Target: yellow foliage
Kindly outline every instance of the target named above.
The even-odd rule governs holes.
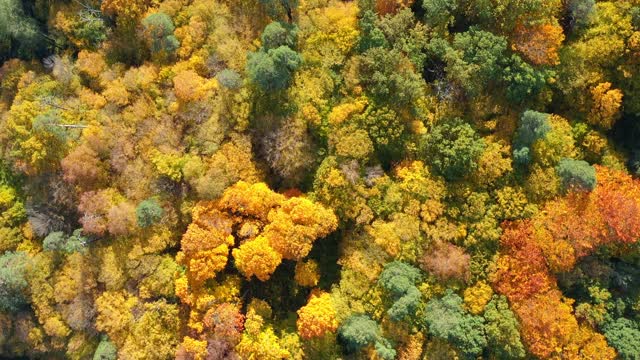
[[[204,95],[206,80],[192,70],[185,70],[176,74],[173,79],[175,95],[179,99],[185,102],[200,100]]]
[[[608,82],[604,82],[599,84],[590,91],[593,99],[592,107],[587,119],[590,124],[598,126],[606,130],[611,128],[620,116],[620,110],[622,105],[623,93],[618,89],[611,89],[612,84]]]
[[[250,184],[243,181],[240,181],[225,191],[223,196],[220,200],[220,208],[245,216],[252,216],[265,221],[269,212],[275,207],[281,204],[285,199],[283,195],[273,192],[266,184],[262,183]]]
[[[95,302],[97,312],[96,325],[96,329],[107,333],[110,339],[115,343],[121,346],[124,342],[129,333],[129,326],[133,323],[134,319],[133,315],[131,311],[138,303],[138,299],[123,291],[113,292],[106,291],[102,293]]]
[[[294,279],[298,285],[308,287],[313,287],[317,285],[320,278],[318,263],[314,260],[308,260],[306,261],[300,261],[296,263]]]
[[[478,160],[478,168],[474,175],[476,182],[482,185],[487,186],[493,184],[504,175],[512,171],[512,163],[510,146],[501,141],[497,142],[491,141],[486,141],[487,146]]]
[[[490,301],[493,294],[492,288],[484,281],[480,281],[473,286],[465,289],[464,294],[464,299],[465,307],[473,314],[478,315],[482,313],[487,303]]]
[[[104,13],[109,14],[120,16],[124,18],[132,19],[136,19],[140,17],[145,13],[148,8],[154,1],[152,0],[106,0],[101,2],[101,9]]]
[[[45,320],[43,327],[47,335],[54,337],[63,338],[71,334],[71,330],[60,318],[56,316],[57,317],[52,317]]]
[[[121,79],[116,79],[116,80],[109,82],[106,88],[102,94],[109,102],[120,106],[124,106],[129,104],[130,93],[129,92]]]
[[[300,25],[304,45],[303,47],[303,55],[306,61],[313,63],[320,63],[326,67],[344,63],[345,58],[357,42],[359,34],[357,21],[358,7],[356,3],[334,1],[329,6],[316,8],[306,11],[305,16],[301,16]]]
[[[186,158],[175,154],[166,154],[154,149],[151,154],[151,162],[155,167],[157,172],[162,175],[167,177],[176,182],[182,180],[182,169],[187,160]]]
[[[269,240],[263,236],[259,236],[255,239],[244,243],[239,248],[233,249],[232,253],[235,260],[235,264],[239,271],[248,278],[255,275],[260,281],[267,281],[275,270],[282,260],[282,256],[269,245]]]
[[[557,165],[562,158],[575,158],[576,151],[575,148],[575,140],[572,132],[572,128],[568,121],[562,117],[557,115],[550,115],[549,120],[551,125],[551,129],[543,139],[539,139],[533,144],[532,151],[534,160],[544,167],[552,167]]]
[[[78,54],[78,58],[75,64],[79,71],[95,79],[97,79],[105,69],[106,69],[107,65],[102,54],[97,52],[90,52],[86,50],[81,50]]]
[[[326,208],[303,197],[293,197],[283,202],[280,207],[268,213],[269,224],[264,229],[263,235],[267,239],[272,248],[280,253],[284,259],[299,260],[307,256],[315,240],[326,236],[337,228],[337,219],[332,210]]]
[[[402,240],[395,231],[395,224],[386,222],[379,220],[375,220],[372,225],[365,228],[368,234],[373,237],[375,243],[387,252],[388,256],[396,257],[399,253]]]
[[[528,201],[525,194],[521,189],[507,186],[495,191],[497,204],[501,212],[502,217],[506,219],[515,219],[525,217],[533,211],[532,207],[528,205]]]
[[[335,106],[331,111],[328,116],[328,120],[331,125],[336,126],[341,124],[354,115],[362,113],[366,107],[368,102],[366,98],[360,98],[358,100]]]
[[[531,168],[529,176],[526,183],[526,190],[530,197],[536,202],[551,199],[559,192],[560,180],[554,168],[550,167],[544,168],[535,163]]]
[[[328,293],[315,294],[317,295],[312,294],[307,304],[298,311],[297,329],[301,337],[306,339],[322,337],[329,332],[333,332],[337,329],[338,325],[336,318],[336,310],[334,309],[331,297]]]
[[[188,336],[185,336],[181,345],[185,350],[189,354],[193,357],[194,360],[204,360],[207,356],[208,353],[207,348],[207,341],[194,339]]]

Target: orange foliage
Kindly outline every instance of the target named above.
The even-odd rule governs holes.
[[[640,181],[632,179],[630,175],[621,171],[612,170],[608,168],[600,166],[596,166],[597,177],[598,185],[592,193],[591,197],[598,209],[603,220],[606,225],[605,242],[620,241],[624,243],[629,243],[636,242],[640,236]]]
[[[512,46],[513,50],[520,52],[527,60],[536,65],[557,65],[559,62],[558,50],[564,38],[563,29],[559,25],[549,24],[530,26],[525,26],[521,24],[516,27]]]
[[[522,301],[536,294],[546,292],[555,285],[555,280],[548,272],[542,251],[535,243],[533,237],[533,229],[531,223],[527,221],[506,224],[501,240],[501,245],[504,250],[497,261],[494,282],[494,287],[498,292],[507,296],[510,301]]]
[[[572,192],[566,197],[549,202],[532,220],[506,224],[501,240],[501,254],[496,263],[496,270],[493,277],[493,286],[498,292],[507,296],[522,326],[522,336],[533,354],[541,358],[582,359],[586,358],[613,359],[616,355],[614,350],[608,346],[603,336],[587,325],[580,325],[574,315],[571,300],[563,298],[550,271],[570,271],[578,258],[588,255],[604,244],[619,243],[625,244],[635,242],[640,236],[640,182],[623,172],[596,165],[597,187],[589,193],[580,191]]]
[[[375,6],[376,12],[381,16],[388,14],[395,14],[399,10],[406,7],[411,7],[415,0],[375,0]]]
[[[187,272],[191,286],[198,286],[207,280],[215,277],[216,273],[224,269],[228,259],[229,248],[233,246],[235,240],[231,234],[232,222],[225,214],[213,208],[216,204],[209,202],[203,202],[195,206],[193,210],[193,221],[188,227],[181,241],[181,250],[177,257],[179,263],[187,266]]]
[[[209,309],[205,315],[203,321],[206,328],[212,331],[216,336],[233,343],[239,341],[244,327],[244,316],[240,311],[239,307],[235,305],[227,303],[223,303],[214,308]]]

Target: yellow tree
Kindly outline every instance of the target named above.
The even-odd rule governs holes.
[[[187,271],[191,286],[198,286],[208,279],[214,278],[216,273],[224,268],[227,262],[229,250],[234,245],[234,238],[231,234],[233,222],[228,216],[214,208],[217,204],[210,202],[201,202],[194,207],[192,214],[193,221],[188,227],[181,240],[181,250],[177,256],[178,263],[187,266]]]
[[[240,272],[244,274],[248,278],[255,275],[260,281],[267,281],[275,270],[282,260],[281,254],[273,249],[269,244],[269,240],[263,236],[258,236],[256,239],[248,241],[232,251],[236,266]]]
[[[272,247],[281,254],[283,258],[293,260],[299,260],[307,256],[312,246],[314,241],[318,238],[324,237],[336,229],[337,225],[337,219],[332,211],[305,198],[299,197],[294,197],[283,202],[279,208],[271,211],[268,215],[269,224],[264,229],[264,236]]]
[[[594,87],[591,91],[592,99],[592,105],[591,110],[587,118],[588,122],[593,125],[598,126],[606,130],[610,129],[620,116],[620,111],[622,103],[623,95],[622,91],[618,89],[612,89],[612,84],[608,82],[603,82]]]
[[[333,305],[330,294],[326,293],[312,294],[307,304],[297,311],[298,317],[297,324],[298,332],[302,338],[306,339],[322,337],[326,334],[334,332],[337,329],[338,323],[336,319],[336,311]]]

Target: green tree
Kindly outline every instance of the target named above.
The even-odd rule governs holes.
[[[576,160],[567,158],[563,158],[556,167],[556,171],[561,181],[561,185],[564,191],[574,188],[589,191],[593,190],[596,185],[596,173],[595,168],[585,161],[581,160]]]
[[[349,352],[357,352],[369,345],[374,345],[379,356],[386,360],[394,359],[396,354],[394,349],[390,345],[386,339],[382,337],[377,323],[366,315],[357,314],[351,316],[342,324],[338,330],[339,337],[341,338]]]
[[[424,20],[426,24],[434,28],[445,28],[453,23],[454,19],[454,13],[457,9],[458,4],[456,0],[423,0],[422,7],[425,11]]]
[[[0,312],[15,312],[19,310],[28,303],[28,298],[26,292],[28,289],[28,284],[25,277],[25,271],[28,260],[28,255],[24,252],[7,252],[0,257]]]
[[[87,239],[81,235],[82,229],[76,229],[71,236],[67,237],[64,233],[59,231],[50,233],[43,241],[43,249],[50,251],[59,251],[67,253],[71,253],[76,252],[82,250],[87,242]]]
[[[162,218],[164,211],[163,209],[157,201],[157,200],[151,198],[143,201],[137,206],[136,211],[136,215],[138,226],[145,228],[149,227],[158,222]]]
[[[566,20],[567,24],[570,29],[580,29],[586,27],[591,22],[594,15],[595,7],[595,0],[569,0],[565,2]]]
[[[275,91],[282,90],[288,87],[292,79],[294,71],[302,64],[302,58],[298,53],[286,46],[281,46],[277,48],[266,50],[262,49],[257,52],[250,53],[247,62],[247,72],[251,81],[256,84],[265,91]]]
[[[113,343],[105,336],[98,345],[93,356],[93,360],[117,360],[117,349]]]
[[[260,2],[264,7],[270,17],[276,19],[285,20],[290,23],[293,21],[294,13],[297,8],[298,4],[298,0],[260,0]]]
[[[26,15],[21,1],[15,0],[0,0],[0,62],[13,57],[17,57],[27,59],[44,55],[46,51],[45,37],[41,32],[36,20]]]
[[[549,122],[549,114],[528,110],[523,113],[520,119],[519,125],[516,131],[513,143],[514,155],[514,162],[521,165],[527,165],[532,161],[531,152],[531,147],[536,140],[544,138],[551,129],[551,126]]]
[[[359,68],[359,82],[378,104],[399,108],[405,108],[412,105],[416,99],[423,95],[424,91],[424,82],[420,76],[413,71],[413,65],[410,60],[399,51],[394,49],[390,50],[378,47],[375,47],[368,50],[359,57],[358,70]]]
[[[511,359],[518,358],[522,358],[527,354],[522,343],[519,331],[519,324],[514,314],[510,309],[505,296],[496,296],[486,305],[484,315],[486,322],[485,331],[487,336],[489,348],[500,358],[507,358]]]
[[[477,160],[482,153],[485,147],[485,142],[478,135],[471,126],[457,118],[452,120],[443,122],[434,127],[431,132],[425,135],[422,140],[422,156],[424,160],[432,166],[435,171],[443,176],[448,180],[457,180],[474,171],[477,167]]]
[[[501,72],[502,81],[506,84],[506,96],[509,101],[519,104],[524,103],[533,99],[544,89],[549,75],[549,71],[534,68],[526,62],[522,60],[520,56],[513,54],[507,61]]]
[[[180,45],[179,41],[174,35],[175,27],[170,17],[164,13],[160,12],[151,14],[146,17],[141,22],[144,28],[144,33],[147,44],[153,55],[165,59],[173,55]]]
[[[463,302],[462,298],[450,290],[447,293],[444,297],[434,299],[428,302],[425,311],[425,320],[428,326],[429,332],[435,336],[449,341],[459,349],[464,354],[466,358],[475,359],[483,350],[487,345],[487,341],[484,330],[484,319],[478,316],[474,316],[464,311],[462,306]]]
[[[414,314],[420,302],[422,296],[415,284],[421,280],[422,276],[420,270],[403,262],[398,261],[394,261],[386,264],[377,283],[390,293],[394,301],[388,313],[393,320],[398,321]]]
[[[359,50],[363,52],[376,47],[384,47],[388,45],[386,40],[385,35],[377,25],[378,16],[373,10],[368,9],[363,11],[358,21],[360,30],[361,32],[359,40]]]
[[[457,78],[460,83],[467,92],[473,96],[480,94],[487,88],[487,84],[493,83],[494,79],[498,79],[502,73],[502,65],[507,47],[507,41],[504,37],[495,35],[489,32],[480,30],[477,28],[473,27],[468,31],[456,34],[452,46],[461,56],[459,61],[448,60],[448,70],[453,78]]]
[[[297,39],[298,27],[295,25],[291,25],[279,22],[272,22],[266,26],[261,35],[262,47],[264,50],[275,49],[281,46],[286,46],[294,50],[297,46]]]
[[[640,328],[636,322],[625,318],[619,318],[611,322],[604,327],[604,334],[607,340],[617,351],[621,359],[626,360],[633,360],[640,359]]]

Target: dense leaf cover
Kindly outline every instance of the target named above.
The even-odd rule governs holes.
[[[34,1],[0,0],[0,358],[202,360],[245,359],[640,359],[640,53],[640,0],[114,0]]]

